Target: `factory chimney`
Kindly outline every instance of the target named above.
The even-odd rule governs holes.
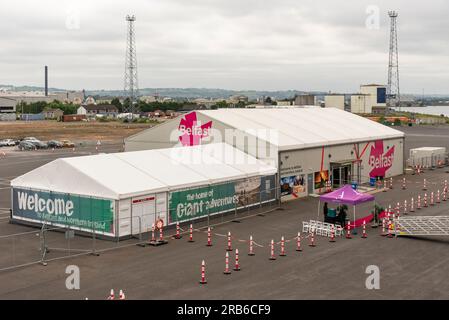
[[[45,96],[48,96],[48,66],[45,66]]]

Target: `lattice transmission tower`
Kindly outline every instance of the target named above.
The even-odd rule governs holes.
[[[135,30],[134,23],[136,19],[134,15],[126,15],[127,27],[127,41],[126,50],[125,67],[124,90],[124,94],[125,98],[129,98],[130,104],[124,107],[124,112],[129,113],[134,113],[138,112],[137,100],[138,94],[138,87],[137,64],[136,48],[135,35]]]
[[[397,20],[398,14],[396,11],[389,11],[388,14],[390,18],[390,34],[389,53],[388,76],[387,99],[387,106],[386,111],[390,107],[400,107],[400,96],[399,75],[398,52]]]

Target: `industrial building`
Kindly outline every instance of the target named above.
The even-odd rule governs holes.
[[[0,96],[0,121],[12,121],[16,120],[16,107],[17,103],[14,99],[3,97]]]
[[[52,102],[55,100],[68,103],[81,104],[83,100],[83,92],[79,91],[56,92],[50,93],[46,96],[44,92],[36,91],[2,91],[0,94],[0,98],[7,98],[15,100],[17,104],[18,103],[23,102],[27,103],[42,102]]]
[[[360,85],[360,93],[351,96],[351,112],[354,113],[366,114],[369,113],[385,113],[386,105],[386,86],[377,84],[370,84],[366,85]]]
[[[164,225],[206,217],[220,213],[236,210],[276,200],[275,177],[277,169],[224,143],[218,143],[184,148],[174,148],[87,156],[57,159],[12,180],[12,220],[19,223],[39,224],[44,223],[59,226],[69,226],[76,230],[95,233],[110,237],[119,238],[148,232],[156,222],[162,221]]]
[[[345,110],[345,95],[341,94],[329,94],[331,95],[326,95],[324,98],[324,103],[326,108],[331,107],[343,110]]]
[[[371,180],[402,174],[404,169],[404,133],[362,117],[336,108],[299,107],[295,108],[199,110],[183,115],[125,139],[125,151],[167,148],[175,146],[189,146],[223,141],[277,168],[282,199],[296,198],[323,192],[327,181],[331,181],[334,188],[350,182],[365,183]]]
[[[294,105],[305,106],[311,105],[315,105],[316,101],[315,100],[315,95],[305,94],[303,95],[296,95],[294,99]]]

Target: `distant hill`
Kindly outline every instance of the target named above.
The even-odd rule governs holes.
[[[18,86],[6,85],[0,84],[0,90],[3,89],[7,89],[13,91],[44,91],[44,87],[32,86]],[[54,88],[49,88],[49,92],[54,92],[69,91],[73,91],[75,90],[70,90]]]
[[[222,89],[200,88],[143,88],[139,90],[139,94],[143,96],[152,96],[157,95],[165,97],[194,99],[195,98],[227,98],[234,95],[245,95],[251,100],[264,96],[268,97],[268,96],[280,99],[292,98],[297,94],[305,94],[307,93],[322,94],[322,92],[308,92],[296,90],[272,91],[246,90],[230,90]],[[119,90],[86,90],[86,94],[97,96],[119,96],[123,95],[123,92]]]
[[[260,90],[231,90],[215,88],[143,88],[138,90],[141,96],[147,96],[156,95],[178,99],[213,98],[211,99],[223,98],[227,98],[234,95],[246,95],[251,101],[263,96],[269,96],[279,100],[280,99],[285,99],[292,98],[296,95],[303,94],[313,94],[318,96],[318,98],[322,98],[327,92],[317,91],[283,90],[274,91]],[[118,97],[123,95],[123,90],[92,90],[86,89],[86,95],[106,97]],[[0,84],[0,90],[3,88],[15,91],[43,91],[44,87],[32,86],[18,86],[4,85]],[[442,95],[425,95],[424,98],[431,99],[449,99],[449,95]],[[73,90],[54,88],[49,88],[49,92],[73,91]],[[407,96],[421,99],[423,96],[419,94],[407,94]]]
[[[278,99],[282,99],[291,98],[298,94],[314,93],[315,94],[324,94],[321,92],[308,92],[296,90],[274,91],[242,90],[210,89],[211,88],[143,88],[138,90],[141,96],[159,95],[164,97],[192,99],[197,98],[227,98],[234,95],[243,95],[248,96],[251,100],[256,99],[262,96],[269,96]],[[115,97],[124,95],[122,90],[90,90],[86,89],[86,95],[109,97]],[[44,87],[32,86],[21,86],[1,85],[0,83],[0,89],[3,88],[13,91],[43,91]],[[49,88],[49,92],[72,91],[71,90],[56,88]]]

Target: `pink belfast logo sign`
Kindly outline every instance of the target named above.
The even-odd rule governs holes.
[[[197,116],[196,112],[192,112],[187,114],[181,119],[179,124],[178,129],[180,133],[179,140],[183,146],[192,146],[199,145],[204,137],[207,137],[212,126],[212,120],[204,124],[197,120]]]
[[[372,169],[370,172],[370,177],[376,177],[378,176],[383,177],[386,175],[386,171],[391,168],[394,160],[394,151],[395,147],[394,146],[384,153],[384,146],[382,140],[378,140],[374,142],[374,146],[371,146],[371,149],[368,163]]]

